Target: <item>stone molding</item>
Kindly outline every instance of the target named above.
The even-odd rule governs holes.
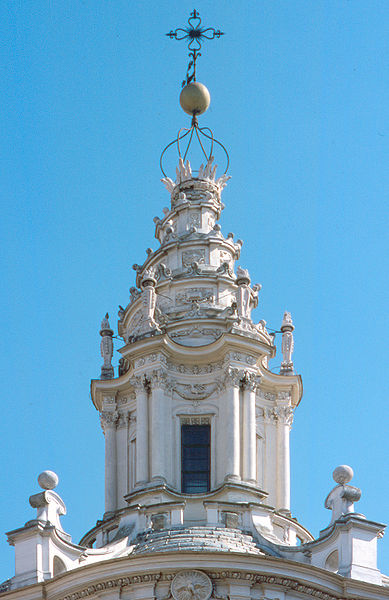
[[[277,401],[280,402],[289,402],[291,398],[291,394],[290,391],[282,391],[277,393]]]
[[[257,396],[262,399],[265,400],[274,402],[276,399],[276,394],[272,392],[268,392],[261,390],[263,389],[258,389],[257,392]]]
[[[181,425],[209,425],[211,424],[212,416],[208,415],[204,415],[200,414],[201,415],[177,415],[179,416]]]
[[[184,374],[191,374],[195,375],[202,374],[208,374],[217,371],[221,370],[223,366],[223,362],[221,361],[204,365],[190,365],[178,364],[168,361],[167,364],[167,368],[172,371]]]
[[[346,595],[332,592],[328,593],[317,585],[302,583],[297,579],[286,576],[256,573],[248,571],[237,571],[226,569],[225,570],[209,571],[202,571],[206,574],[215,582],[228,580],[246,582],[252,585],[262,585],[279,586],[285,591],[298,593],[313,597],[319,600],[344,600]],[[108,590],[117,589],[121,590],[126,587],[139,584],[154,584],[158,582],[171,582],[174,578],[181,570],[180,571],[169,573],[146,573],[141,575],[113,578],[102,580],[97,583],[92,583],[74,592],[58,598],[58,600],[81,600],[82,598],[94,596]],[[347,600],[358,600],[357,598],[350,596]],[[45,589],[47,584],[42,584]]]

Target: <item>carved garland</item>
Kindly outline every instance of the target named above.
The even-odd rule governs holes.
[[[224,570],[220,571],[207,572],[208,576],[213,580],[223,580],[228,579],[248,581],[254,584],[263,584],[280,586],[289,591],[293,591],[311,596],[321,600],[346,600],[346,596],[331,593],[331,594],[325,592],[321,589],[312,585],[304,584],[295,579],[276,575],[267,575],[248,572]],[[145,583],[156,583],[159,581],[171,581],[175,577],[176,573],[153,573],[106,580],[89,586],[60,598],[60,600],[80,600],[83,598],[92,596],[101,592],[115,588],[121,589],[130,585]],[[347,600],[357,600],[357,598],[349,597]],[[47,584],[43,584],[44,589]]]

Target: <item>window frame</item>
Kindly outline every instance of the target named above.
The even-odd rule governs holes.
[[[211,478],[212,456],[211,450],[212,434],[212,429],[211,424],[207,418],[207,422],[199,423],[191,423],[181,422],[180,427],[181,445],[181,493],[193,495],[206,494],[210,492],[211,488]],[[207,471],[197,471],[199,473],[207,473],[206,489],[196,492],[188,492],[185,488],[185,483],[187,483],[187,475],[189,471],[184,469],[184,448],[189,446],[188,441],[185,445],[183,432],[186,427],[188,432],[191,428],[206,428],[208,435],[207,443],[198,446],[206,447],[208,451],[207,462]],[[192,472],[196,474],[196,470]]]

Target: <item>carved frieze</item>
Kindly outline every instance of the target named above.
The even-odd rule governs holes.
[[[184,415],[180,416],[180,421],[182,425],[207,425],[211,424],[211,416],[207,415]]]
[[[211,300],[213,297],[213,292],[212,288],[192,287],[187,289],[183,292],[177,293],[176,298],[176,303],[190,303],[194,301]]]
[[[180,344],[189,346],[204,345],[211,343],[217,339],[222,335],[222,330],[217,328],[206,328],[208,327],[200,328],[195,327],[191,328],[187,328],[175,331],[170,334],[170,337]]]
[[[234,274],[231,265],[228,261],[225,261],[221,263],[221,265],[217,268],[216,272],[220,274],[225,274],[232,278],[234,277]]]
[[[281,402],[289,402],[291,397],[291,395],[290,391],[282,391],[277,393],[277,400]]]
[[[174,382],[173,385],[173,389],[178,395],[184,399],[193,401],[194,400],[203,400],[211,395],[220,388],[220,384],[218,382],[201,384],[185,384]]]
[[[229,263],[228,264],[231,270],[232,269],[233,261],[231,253],[225,250],[220,250],[219,253],[220,264],[227,263]]]
[[[256,395],[260,398],[264,400],[270,401],[274,402],[276,399],[276,394],[272,392],[261,390],[263,389],[257,389],[257,393]]]
[[[134,364],[135,368],[139,368],[148,365],[152,365],[152,364],[157,362],[157,360],[160,364],[164,364],[166,363],[166,359],[165,358],[162,354],[158,353],[153,353],[151,354],[146,356],[140,357],[141,358],[135,360]]]
[[[190,249],[192,250],[183,251],[182,256],[182,267],[188,267],[192,265],[192,263],[205,264],[205,249]]]
[[[159,263],[155,268],[155,276],[158,282],[162,279],[171,279],[172,277],[172,270],[163,263]]]
[[[199,213],[195,212],[190,212],[189,217],[189,223],[190,227],[200,228],[201,226],[201,218]]]
[[[257,585],[263,587],[264,585],[275,586],[279,589],[298,594],[313,597],[319,600],[343,600],[344,594],[331,592],[324,590],[321,586],[301,581],[293,577],[282,575],[258,573],[247,571],[239,571],[227,569],[221,569],[206,572],[213,582],[235,581],[248,582],[252,585]],[[96,596],[106,591],[116,590],[120,590],[134,584],[151,584],[159,582],[170,582],[175,579],[176,574],[171,572],[163,573],[157,572],[155,573],[144,573],[139,575],[125,576],[101,580],[97,582],[88,584],[71,593],[64,596],[58,596],[59,600],[81,600],[82,598]],[[354,599],[350,595],[350,600]]]
[[[241,362],[245,362],[248,365],[252,366],[256,364],[257,360],[254,356],[250,355],[240,352],[230,352],[226,354],[225,360],[225,364],[227,364],[232,360]]]
[[[171,371],[172,371],[184,374],[195,374],[193,375],[202,374],[207,374],[212,373],[219,370],[223,367],[223,362],[221,361],[204,365],[190,365],[176,364],[168,360],[166,367]]]

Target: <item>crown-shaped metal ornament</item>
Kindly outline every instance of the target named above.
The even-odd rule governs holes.
[[[206,86],[196,80],[196,72],[197,60],[201,53],[202,41],[221,37],[224,33],[214,28],[205,28],[201,26],[201,20],[198,11],[194,10],[190,15],[187,27],[175,29],[166,34],[170,39],[183,40],[188,40],[189,56],[190,60],[180,96],[180,105],[186,113],[192,116],[190,127],[180,129],[175,139],[168,144],[161,153],[160,162],[160,168],[165,178],[167,178],[163,163],[166,151],[174,145],[176,145],[180,164],[185,164],[188,160],[189,151],[193,141],[197,139],[201,151],[207,165],[213,162],[215,145],[219,147],[225,154],[226,166],[222,175],[226,175],[229,165],[229,155],[224,145],[214,137],[213,131],[208,127],[199,127],[198,116],[205,112],[210,104],[210,94]]]

